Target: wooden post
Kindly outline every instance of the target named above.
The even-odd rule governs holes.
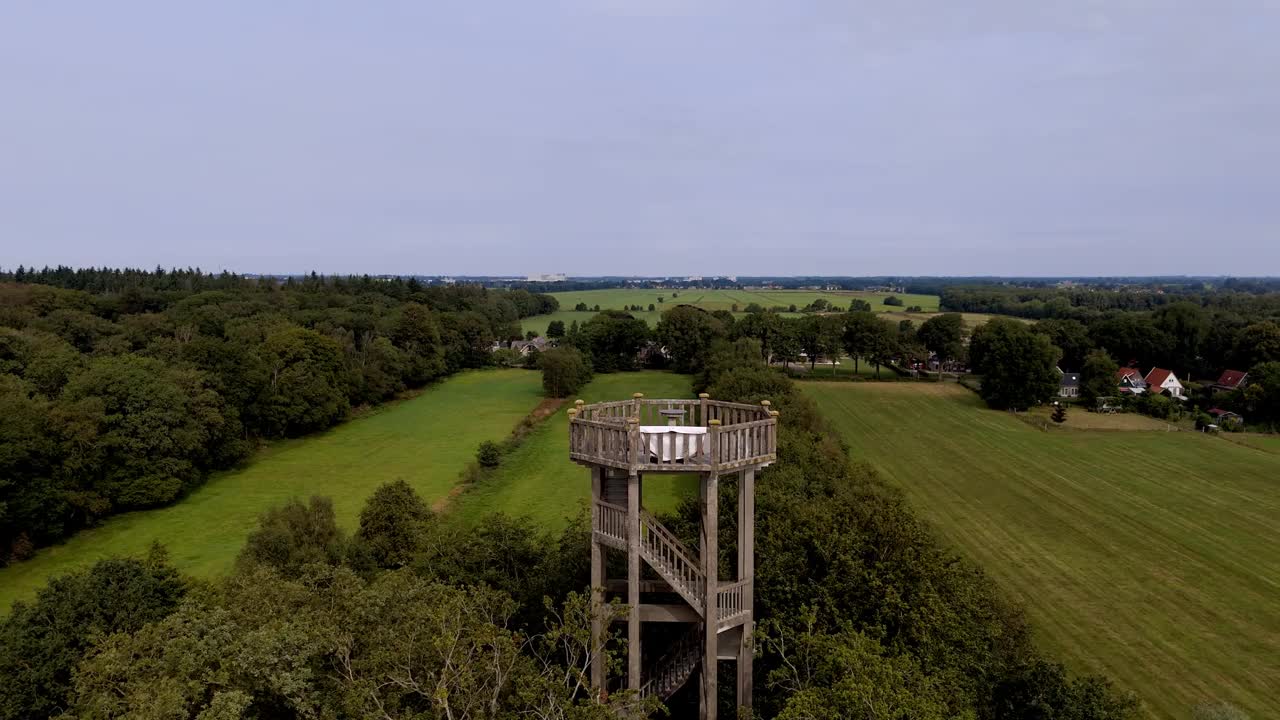
[[[701,426],[708,426],[708,402],[710,398],[709,394],[704,392],[698,394],[700,410],[700,414],[697,424]]]
[[[641,401],[644,397],[644,394],[638,392],[633,394],[633,408],[632,417],[636,418],[638,422],[641,418],[642,405]]]
[[[754,574],[754,467],[741,471],[739,485],[738,546],[738,580],[748,580],[743,593],[744,607],[748,614],[743,626],[737,661],[737,705],[750,710],[753,704],[753,668],[754,592],[753,580]]]
[[[703,477],[701,494],[702,514],[700,551],[705,582],[704,607],[704,649],[700,703],[700,720],[716,720],[717,710],[718,602],[718,471],[720,420],[710,420],[709,425],[710,445],[712,452],[712,471]]]
[[[604,549],[595,537],[595,530],[599,525],[599,508],[597,504],[603,498],[603,481],[604,469],[600,466],[592,466],[590,470],[591,476],[592,500],[591,512],[592,522],[591,553],[590,563],[592,604],[591,639],[592,654],[590,671],[592,688],[599,693],[606,690],[604,647],[605,643],[603,620],[604,606],[605,568]]]
[[[632,455],[630,471],[628,477],[628,603],[629,607],[628,630],[628,667],[627,676],[628,688],[639,691],[642,687],[641,670],[642,655],[641,651],[640,586],[640,512],[641,497],[640,478],[636,467],[640,438],[638,417],[628,418]]]
[[[575,400],[574,407],[570,410],[571,414],[584,419],[588,419],[583,415],[583,411],[585,403],[582,399]]]

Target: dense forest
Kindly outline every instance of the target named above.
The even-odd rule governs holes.
[[[315,276],[279,282],[197,271],[81,270],[59,268],[0,275],[0,564],[23,560],[35,550],[109,514],[170,503],[200,484],[211,470],[229,467],[246,456],[260,439],[304,434],[339,423],[356,407],[380,402],[454,372],[491,363],[493,341],[520,336],[519,318],[556,310],[555,298],[522,291],[495,291],[476,286],[424,286],[414,281]]]
[[[584,682],[593,653],[620,657],[622,638],[592,647],[585,599],[589,557],[585,516],[558,536],[548,536],[525,520],[493,515],[471,527],[434,513],[404,483],[393,483],[371,496],[352,535],[342,533],[325,498],[293,502],[268,512],[248,539],[233,576],[209,584],[181,577],[158,550],[148,558],[110,560],[57,580],[0,624],[1,720],[65,713],[70,717],[302,718],[306,717],[463,718],[610,718],[642,703],[629,692],[589,693]],[[788,378],[764,364],[759,340],[719,338],[701,347],[682,362],[696,371],[695,385],[720,399],[749,402],[770,398],[781,411],[778,461],[758,477],[756,716],[801,719],[906,717],[921,718],[1122,720],[1136,717],[1136,702],[1098,677],[1073,678],[1033,647],[1025,618],[981,571],[942,548],[901,497],[868,467],[851,464],[842,445]],[[735,485],[726,477],[721,524],[724,573],[731,572]],[[697,712],[696,687],[691,682],[669,702],[673,718]],[[695,533],[697,510],[692,501],[665,522],[686,536]],[[615,689],[622,663],[609,663]]]

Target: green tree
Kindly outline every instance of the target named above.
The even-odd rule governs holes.
[[[154,549],[146,560],[114,558],[99,561],[90,568],[53,579],[31,603],[17,602],[8,616],[0,621],[0,698],[0,720],[23,720],[27,718],[57,716],[64,707],[75,669],[82,656],[98,638],[137,631],[148,623],[159,621],[174,611],[185,592],[184,583],[167,561],[162,550]]]
[[[830,316],[810,315],[800,319],[797,325],[797,337],[810,364],[810,370],[813,371],[819,358],[829,358],[833,364],[833,370],[841,348],[841,341],[844,324],[840,316]]]
[[[298,327],[286,327],[267,336],[261,351],[268,364],[271,379],[261,403],[261,412],[271,434],[294,435],[328,427],[344,418],[349,408],[344,378],[341,348],[336,342],[314,331]]]
[[[1055,319],[1040,320],[1031,327],[1033,331],[1047,336],[1053,344],[1064,352],[1060,363],[1065,371],[1077,371],[1081,369],[1086,355],[1093,347],[1093,342],[1089,335],[1088,328],[1082,323],[1073,319]]]
[[[63,472],[77,478],[80,489],[101,497],[118,508],[141,508],[167,503],[203,479],[203,470],[213,465],[214,451],[236,428],[227,422],[221,397],[207,386],[200,371],[167,367],[158,360],[136,356],[100,357],[68,383],[60,399],[57,422],[63,425]]]
[[[1172,352],[1168,361],[1175,369],[1185,377],[1191,377],[1210,329],[1207,314],[1199,305],[1189,302],[1177,302],[1163,307],[1155,314],[1154,323],[1172,339]]]
[[[604,373],[637,369],[639,351],[651,335],[647,323],[625,312],[605,309],[580,326],[580,333],[571,341],[588,356],[595,371]]]
[[[767,360],[774,351],[784,330],[784,324],[782,319],[777,313],[760,311],[754,312],[749,312],[735,323],[733,330],[733,338],[747,337],[760,341],[762,358]]]
[[[380,485],[367,500],[361,512],[359,526],[356,537],[362,543],[376,565],[383,568],[396,568],[409,565],[419,551],[429,523],[434,519],[431,510],[411,486],[402,479]]]
[[[983,375],[980,393],[990,406],[1002,409],[1024,409],[1047,400],[1056,394],[1059,383],[1056,365],[1061,353],[1046,336],[1032,332],[1025,324],[1012,319],[994,318],[976,329],[971,339],[969,352],[974,369]]]
[[[887,297],[883,299],[883,304],[887,306],[892,306],[899,307],[905,305],[904,301],[897,297],[892,295]]]
[[[1234,344],[1232,355],[1233,361],[1241,368],[1248,368],[1261,363],[1280,361],[1280,324],[1272,321],[1264,321],[1249,325],[1240,332]]]
[[[556,339],[564,337],[566,331],[565,324],[562,320],[553,320],[548,323],[546,334],[547,338]]]
[[[308,564],[338,565],[343,561],[347,552],[347,540],[337,525],[331,499],[314,495],[306,504],[295,498],[267,510],[261,517],[258,529],[250,534],[237,560],[242,569],[260,565],[269,565],[288,577],[299,577]]]
[[[1080,375],[1080,396],[1090,407],[1095,406],[1098,398],[1112,396],[1117,392],[1117,385],[1116,374],[1119,369],[1118,365],[1105,350],[1100,349],[1089,352],[1084,359]]]
[[[657,326],[655,334],[659,342],[666,347],[672,358],[678,372],[694,372],[699,369],[705,352],[715,340],[727,337],[725,326],[716,318],[702,309],[687,305],[679,305],[664,312]]]
[[[958,359],[964,351],[963,342],[963,317],[958,313],[945,313],[930,318],[923,323],[917,331],[917,337],[927,350],[937,355],[939,359],[945,362]]]
[[[410,386],[420,386],[445,373],[446,365],[441,323],[438,317],[426,307],[417,303],[406,303],[400,310],[391,335],[391,341],[407,354],[408,367],[404,379]]]
[[[544,394],[548,397],[563,398],[576,392],[591,380],[592,372],[591,367],[581,352],[573,347],[559,347],[542,353],[539,359],[541,369]]]

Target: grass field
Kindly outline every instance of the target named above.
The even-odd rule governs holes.
[[[374,488],[387,481],[404,478],[430,502],[447,494],[483,439],[500,440],[541,401],[540,374],[521,370],[497,370],[457,375],[411,399],[396,403],[316,436],[274,443],[257,454],[245,468],[218,474],[183,501],[167,508],[124,514],[74,536],[64,544],[40,551],[34,559],[0,570],[0,613],[6,612],[15,600],[29,597],[50,578],[111,555],[142,555],[154,540],[165,544],[176,567],[194,575],[208,577],[227,571],[262,511],[291,497],[327,496],[332,497],[339,523],[353,529],[365,499]]]
[[[1280,457],[1217,437],[1187,432],[1045,432],[1007,414],[985,409],[972,393],[952,384],[880,383],[806,383],[801,386],[839,428],[855,459],[869,461],[890,481],[902,487],[913,504],[949,542],[978,563],[1027,607],[1042,646],[1080,672],[1103,672],[1140,695],[1153,717],[1189,718],[1192,705],[1212,698],[1232,702],[1256,718],[1271,717],[1280,705]]]
[[[571,310],[579,303],[585,303],[589,307],[599,306],[603,309],[623,309],[631,305],[639,305],[646,309],[653,303],[656,311],[678,304],[689,304],[709,310],[732,310],[734,305],[744,311],[747,305],[754,302],[766,308],[796,306],[798,310],[820,298],[824,299],[846,310],[851,300],[855,298],[867,301],[875,311],[886,312],[904,308],[884,305],[883,300],[893,294],[855,291],[750,290],[689,289],[682,290],[627,289],[611,289],[552,293],[559,302],[562,310]],[[924,312],[938,311],[939,297],[931,295],[895,294],[904,302],[904,306],[920,306]]]
[[[575,311],[571,309],[577,302],[566,304],[565,300],[561,299],[561,310],[554,313],[534,316],[522,319],[521,324],[523,332],[533,331],[544,336],[549,323],[555,320],[561,320],[567,327],[575,321],[581,324],[595,315],[595,311]],[[938,312],[916,312],[910,313],[882,306],[877,308],[885,319],[897,321],[909,318],[917,327],[929,318],[939,314]],[[996,316],[976,313],[961,313],[966,328],[970,330]],[[650,311],[645,310],[630,313],[635,317],[645,320],[650,327],[655,327],[661,316],[661,310]],[[782,312],[782,317],[801,317],[801,313]],[[747,313],[739,311],[735,316],[740,318]],[[849,301],[846,297],[842,302],[846,308]],[[557,298],[571,293],[556,293]],[[666,308],[674,306],[665,304],[657,307]],[[611,307],[601,303],[602,310]],[[933,298],[933,306],[936,310],[936,298]],[[647,303],[638,303],[647,308]],[[616,310],[628,303],[622,303]],[[739,308],[744,308],[745,304],[740,304]],[[817,292],[809,295],[818,296]],[[676,299],[681,301],[685,296]]]
[[[464,492],[456,501],[453,510],[466,519],[474,519],[486,513],[499,511],[514,515],[528,515],[549,529],[558,530],[590,499],[590,483],[587,469],[569,461],[567,408],[573,405],[569,402],[559,412],[540,425],[512,455],[506,458],[496,474]],[[642,392],[651,397],[687,398],[692,396],[689,377],[665,372],[646,371],[597,376],[575,399],[581,398],[588,403],[629,398],[635,392]],[[684,495],[697,493],[696,476],[673,475],[651,475],[645,478],[643,504],[657,513],[673,509]]]

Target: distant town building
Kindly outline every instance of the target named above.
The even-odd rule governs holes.
[[[699,282],[703,280],[703,276],[689,276],[684,280],[687,282]]]
[[[528,282],[563,282],[567,279],[565,273],[554,273],[552,274],[530,274],[526,277]]]

